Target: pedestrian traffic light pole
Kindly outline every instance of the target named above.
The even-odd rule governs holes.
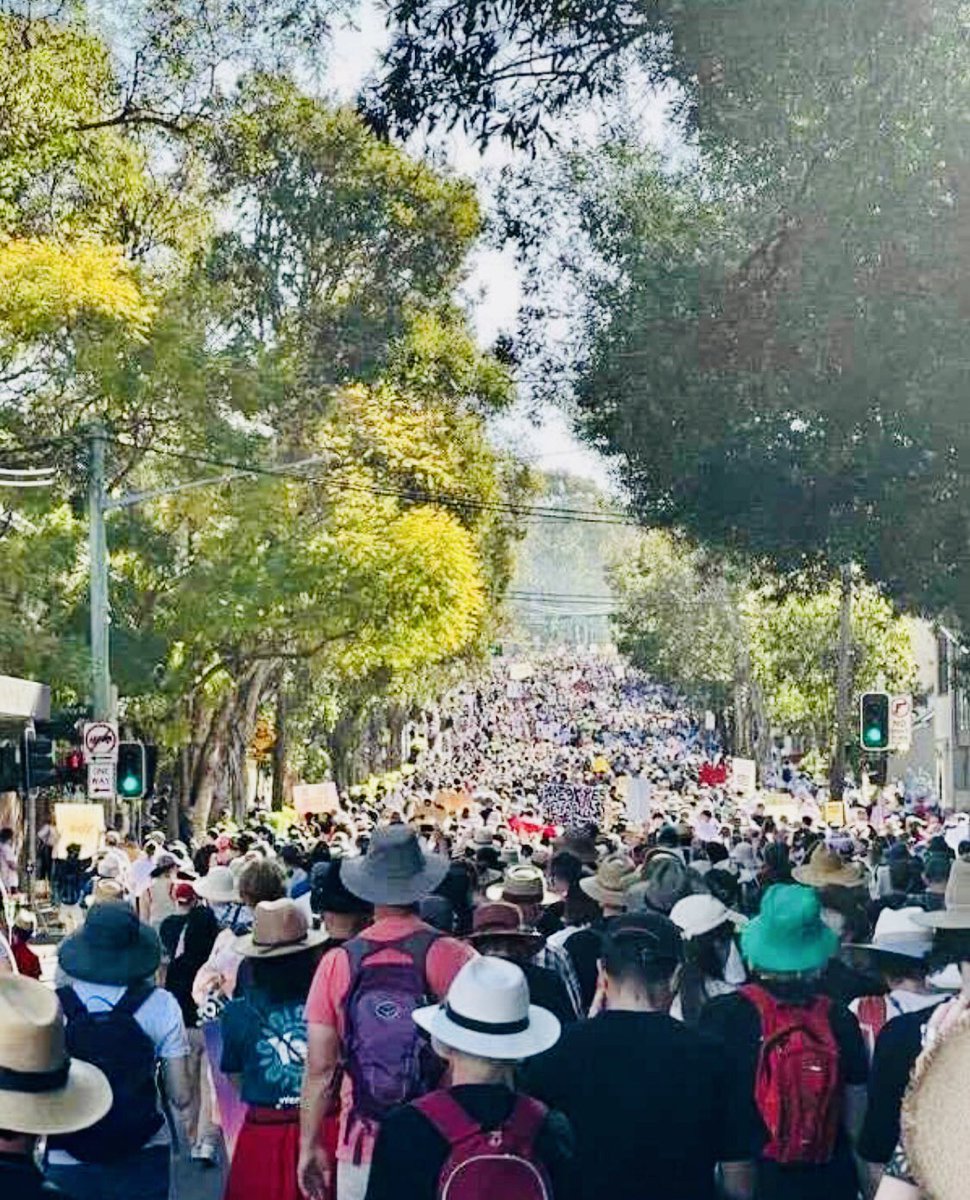
[[[103,426],[97,425],[92,428],[90,439],[89,505],[90,599],[90,636],[92,663],[92,690],[93,716],[95,720],[106,721],[113,718],[110,673],[109,646],[108,565],[105,522],[105,455],[106,435]]]
[[[109,512],[125,509],[167,495],[243,479],[256,479],[265,474],[289,474],[300,469],[322,464],[327,460],[320,456],[257,471],[236,470],[220,475],[109,497],[106,490],[106,446],[109,439],[104,427],[97,423],[90,430],[89,468],[90,627],[92,667],[92,705],[94,720],[112,720],[116,717],[110,671],[109,560],[105,519]]]
[[[851,564],[844,564],[840,571],[841,589],[838,647],[835,735],[830,777],[830,797],[838,802],[843,798],[845,783],[846,745],[848,738],[852,683],[852,632],[851,627],[853,576]]]

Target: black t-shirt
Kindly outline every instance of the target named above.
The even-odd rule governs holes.
[[[713,998],[701,1012],[699,1029],[720,1039],[727,1048],[735,1074],[741,1085],[742,1098],[739,1102],[758,1131],[756,1136],[757,1158],[769,1137],[755,1102],[755,1084],[761,1044],[761,1025],[759,1012],[741,992]],[[766,1200],[856,1200],[858,1181],[847,1135],[841,1127],[831,1163],[821,1165],[779,1164],[763,1159],[759,1161],[758,1199]],[[832,1030],[839,1048],[843,1080],[846,1087],[866,1084],[868,1070],[866,1050],[856,1017],[847,1009],[833,1002],[831,1009]]]
[[[576,1020],[576,1014],[563,978],[553,970],[528,961],[516,963],[524,973],[528,984],[531,1003],[552,1012],[564,1027]]]
[[[903,1099],[913,1067],[922,1049],[923,1030],[933,1010],[929,1008],[895,1017],[886,1024],[877,1039],[870,1074],[867,1112],[858,1146],[859,1155],[869,1163],[887,1164],[892,1156],[900,1139],[900,1116]]]
[[[365,1200],[437,1200],[439,1176],[449,1156],[449,1145],[417,1108],[407,1105],[396,1110],[380,1125]],[[548,1172],[555,1200],[575,1200],[572,1135],[568,1123],[561,1113],[550,1111],[538,1136],[535,1148],[536,1154]],[[486,1130],[498,1128],[511,1115],[515,1094],[503,1085],[462,1085],[449,1089],[468,1114]]]
[[[820,990],[840,1006],[847,1007],[854,999],[869,995],[882,995],[888,990],[882,978],[877,974],[865,972],[846,963],[841,958],[832,958],[827,965],[820,982]]]
[[[715,1196],[714,1173],[717,1162],[750,1160],[761,1143],[743,1105],[724,1049],[717,1042],[660,1013],[607,1011],[595,1019],[570,1026],[551,1050],[526,1065],[523,1076],[524,1089],[568,1116],[576,1139],[576,1169],[581,1200],[709,1200]]]
[[[598,922],[588,927],[578,930],[570,935],[563,944],[563,948],[572,961],[580,986],[583,1014],[588,1012],[595,995],[598,973],[598,964],[602,949],[602,922]]]
[[[50,1182],[46,1181],[31,1159],[25,1155],[20,1155],[1,1153],[0,1158],[0,1194],[7,1200],[67,1200],[66,1194]]]

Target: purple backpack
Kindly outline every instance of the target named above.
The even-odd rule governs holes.
[[[411,1017],[414,1010],[429,1002],[425,965],[430,947],[440,935],[434,930],[422,929],[397,942],[370,942],[358,936],[343,945],[350,962],[350,983],[345,1004],[345,1067],[353,1084],[353,1104],[348,1129],[359,1123],[372,1132],[393,1108],[422,1096],[436,1087],[443,1068],[431,1050],[430,1043]],[[371,964],[369,958],[390,948],[408,956],[409,962]]]

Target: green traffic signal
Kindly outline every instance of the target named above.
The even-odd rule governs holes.
[[[131,799],[140,799],[146,794],[147,778],[147,767],[145,746],[140,742],[121,742],[118,748],[117,779],[117,791],[121,797]]]
[[[884,692],[870,692],[862,695],[860,699],[860,742],[863,748],[872,751],[885,751],[889,749],[890,737],[890,696]]]

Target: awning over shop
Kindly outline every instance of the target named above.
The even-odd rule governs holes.
[[[51,702],[49,686],[34,681],[0,675],[0,720],[9,719],[30,720],[48,720],[50,716],[50,706]]]

